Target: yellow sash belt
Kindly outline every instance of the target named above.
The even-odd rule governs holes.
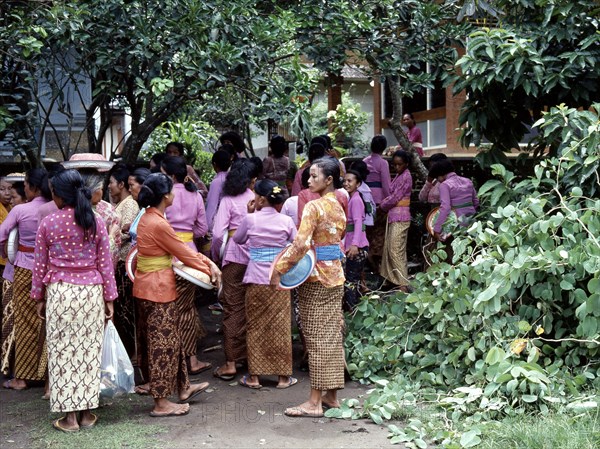
[[[236,229],[232,229],[228,230],[228,236],[231,237],[234,235],[237,229],[236,227]]]
[[[396,203],[396,207],[409,207],[410,205],[410,198],[406,198],[408,199],[403,199],[399,201]]]
[[[172,266],[172,256],[168,255],[158,256],[143,256],[138,253],[137,260],[137,269],[141,272],[154,272],[169,268]]]
[[[191,232],[176,232],[176,233],[181,240],[186,243],[194,241],[193,240],[193,233]]]

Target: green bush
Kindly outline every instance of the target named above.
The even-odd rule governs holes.
[[[444,249],[440,244],[434,258],[438,262],[426,272],[416,275],[416,293],[382,298],[375,294],[362,300],[349,323],[346,344],[350,372],[355,378],[376,383],[376,388],[366,400],[363,410],[352,415],[369,416],[376,422],[395,417],[406,407],[421,401],[437,401],[453,421],[467,415],[487,419],[533,412],[545,414],[554,409],[586,409],[598,407],[597,401],[585,399],[586,392],[600,390],[600,214],[600,179],[598,172],[600,161],[600,122],[596,113],[559,107],[553,109],[538,124],[542,132],[560,139],[558,157],[540,161],[532,177],[520,180],[499,164],[492,167],[497,178],[486,183],[479,191],[483,211],[468,229],[456,230],[451,263],[447,263]],[[469,445],[480,437],[469,434]]]
[[[218,132],[208,123],[201,121],[196,121],[185,118],[164,123],[151,134],[148,145],[144,148],[140,154],[141,159],[148,160],[156,153],[163,152],[167,143],[172,141],[176,141],[183,144],[185,151],[185,157],[188,163],[198,170],[202,181],[207,185],[211,182],[215,174],[212,167],[212,149],[219,136]]]

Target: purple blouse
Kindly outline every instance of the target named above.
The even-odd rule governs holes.
[[[36,236],[39,224],[39,208],[48,202],[45,198],[38,196],[29,202],[18,205],[13,208],[0,226],[0,247],[4,248],[10,232],[14,227],[18,227],[19,237],[19,245],[31,248],[35,248]],[[14,266],[30,270],[33,270],[34,260],[34,252],[28,252],[18,251],[15,260]]]
[[[346,233],[344,242],[345,242],[344,248],[346,251],[353,245],[354,245],[360,248],[370,246],[366,236],[366,232],[362,228],[365,217],[365,206],[361,197],[358,191],[355,191],[350,198],[348,205],[347,232]],[[353,226],[353,230],[348,230],[349,225]]]
[[[6,263],[5,268],[2,275],[3,279],[12,283],[14,279],[14,267],[7,259]]]
[[[215,216],[217,212],[219,204],[222,194],[223,185],[227,176],[227,172],[218,172],[215,177],[210,184],[210,186],[206,202],[206,216],[208,229],[212,230],[213,225]]]
[[[423,145],[422,134],[420,129],[416,126],[412,127],[414,128],[408,129],[407,136],[410,141],[420,157],[424,157]]]
[[[370,174],[367,176],[366,183],[371,189],[373,199],[378,206],[384,198],[390,195],[390,186],[391,180],[388,162],[380,155],[375,153],[373,153],[362,160],[366,163]]]
[[[272,207],[265,207],[260,210],[246,216],[241,223],[233,237],[233,241],[239,244],[247,244],[249,248],[283,248],[296,237],[296,227],[291,218],[285,215],[279,213]],[[270,274],[271,261],[259,262],[250,260],[247,267],[243,281],[244,283],[253,284],[270,285]]]
[[[419,201],[429,203],[440,203],[439,184],[437,181],[433,182],[426,181],[419,193]]]
[[[224,234],[229,231],[236,230],[244,218],[247,214],[247,206],[249,201],[255,198],[253,191],[247,188],[245,192],[234,197],[230,196],[224,196],[221,200],[214,222],[212,231],[211,254],[213,260],[220,260],[219,254]],[[237,263],[247,265],[249,260],[248,248],[247,244],[241,245],[229,239],[222,262],[222,266],[232,263]]]
[[[74,208],[66,207],[42,219],[35,243],[35,263],[33,268],[31,298],[42,301],[45,297],[45,286],[51,283],[64,282],[79,285],[91,285],[102,284],[104,289],[104,301],[110,301],[116,299],[118,295],[116,287],[113,264],[111,258],[108,234],[104,222],[100,217],[96,216],[96,236],[90,241],[85,238],[83,229],[75,223]]]
[[[208,230],[204,205],[202,197],[200,193],[187,191],[183,183],[176,183],[173,187],[174,197],[173,204],[165,209],[165,213],[167,220],[176,232],[192,232],[194,237],[202,237],[206,234]]]
[[[405,169],[402,173],[394,178],[390,187],[390,195],[381,202],[381,209],[388,212],[388,223],[401,222],[411,221],[410,206],[397,206],[397,203],[402,200],[410,200],[412,189],[412,177],[409,170]]]
[[[284,203],[280,212],[280,213],[288,216],[292,218],[296,227],[298,227],[299,222],[298,215],[298,196],[290,196]]]
[[[455,172],[451,172],[439,186],[440,200],[441,204],[440,208],[440,212],[434,226],[434,231],[440,233],[449,213],[453,208],[458,218],[465,215],[474,214],[479,206],[479,201],[472,182],[468,179],[457,175]]]

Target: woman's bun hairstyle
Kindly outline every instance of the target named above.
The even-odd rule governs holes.
[[[285,196],[282,189],[274,180],[265,179],[256,182],[254,190],[256,194],[265,197],[270,205],[275,205],[282,204],[285,200]]]
[[[142,186],[138,195],[138,203],[142,208],[149,207],[155,207],[160,204],[164,196],[170,193],[173,187],[173,181],[169,177],[162,173],[152,173],[147,177]]]

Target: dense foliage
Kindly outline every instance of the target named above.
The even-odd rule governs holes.
[[[214,177],[215,173],[212,167],[212,149],[216,144],[219,134],[212,126],[205,122],[192,120],[187,118],[166,122],[156,128],[152,134],[149,141],[140,154],[141,158],[148,161],[156,153],[164,152],[167,144],[172,141],[179,142],[184,146],[184,157],[189,164],[199,171],[201,180],[208,186]]]
[[[302,81],[297,82],[296,72],[303,70],[289,49],[290,22],[284,14],[277,17],[259,13],[253,1],[191,0],[132,1],[112,0],[102,2],[84,0],[76,2],[7,2],[2,5],[0,42],[4,48],[2,66],[12,84],[24,91],[15,98],[10,83],[3,83],[0,109],[19,112],[29,126],[22,126],[31,147],[38,149],[27,154],[32,164],[39,163],[40,136],[46,127],[52,127],[51,114],[60,114],[66,120],[72,119],[73,102],[77,101],[85,110],[86,139],[59,142],[65,159],[74,151],[101,152],[105,130],[110,127],[114,109],[125,109],[131,117],[131,133],[125,137],[123,158],[130,162],[134,162],[142,146],[156,127],[173,117],[191,101],[204,102],[211,98],[218,98],[222,89],[236,91],[246,115],[236,117],[242,128],[254,109],[261,109],[263,115],[282,109],[278,99],[298,95],[297,89],[302,90]],[[23,138],[14,136],[15,147],[22,148]],[[17,128],[15,121],[2,120],[4,126]],[[282,107],[293,108],[289,99]],[[1,137],[13,137],[7,131]]]
[[[587,389],[600,389],[600,198],[600,121],[596,112],[579,111],[561,106],[546,114],[539,124],[542,132],[560,139],[556,156],[542,161],[530,178],[518,179],[501,165],[494,166],[495,179],[482,186],[479,192],[483,207],[478,220],[466,230],[458,230],[458,237],[452,242],[453,258],[447,263],[444,248],[439,247],[435,256],[439,261],[426,272],[417,275],[415,293],[382,298],[377,295],[365,298],[350,321],[347,342],[349,369],[356,378],[374,382],[379,386],[365,399],[363,410],[352,412],[350,403],[332,416],[357,416],[365,414],[377,422],[402,415],[404,409],[421,402],[438,400],[452,421],[466,414],[484,420],[536,410],[544,414],[556,409],[598,407],[597,401],[583,399]],[[405,432],[392,427],[396,442],[408,441]],[[468,440],[472,446],[481,438],[471,433]],[[441,437],[450,445],[451,435],[443,432]]]
[[[489,28],[482,28],[470,35],[466,48],[466,52],[457,63],[454,92],[466,91],[468,95],[461,112],[460,125],[469,124],[464,129],[462,140],[463,145],[473,144],[477,146],[486,139],[494,145],[489,160],[497,159],[507,163],[501,152],[518,147],[529,128],[545,108],[564,103],[571,107],[588,107],[594,102],[600,101],[600,7],[596,1],[586,0],[574,2],[570,0],[501,0],[492,3],[500,12],[496,26]],[[538,147],[540,151],[545,149],[547,142],[540,140]]]

